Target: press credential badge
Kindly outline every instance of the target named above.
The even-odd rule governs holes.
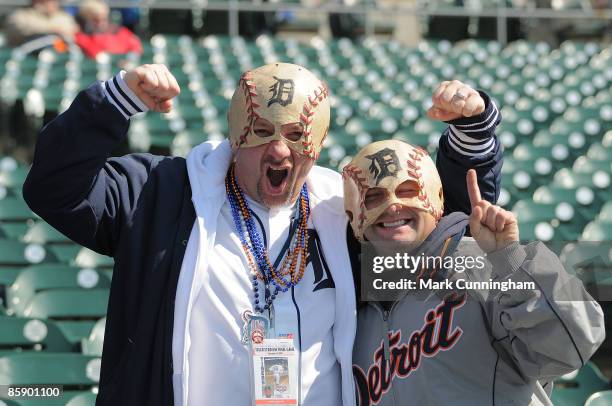
[[[292,339],[282,338],[267,338],[260,343],[252,342],[251,348],[252,352],[255,401],[255,405],[297,405],[298,366],[297,359],[297,353]]]

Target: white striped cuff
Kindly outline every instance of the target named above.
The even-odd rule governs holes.
[[[108,99],[127,120],[134,115],[139,113],[148,111],[148,107],[138,98],[127,85],[124,80],[126,72],[122,70],[110,80],[101,83],[104,92]]]
[[[499,118],[499,110],[491,100],[491,111],[484,120],[478,122],[459,125],[449,124],[448,140],[451,147],[460,154],[472,157],[486,155],[495,149],[496,143],[496,139],[492,136],[493,132],[491,128],[495,126]],[[483,135],[488,133],[491,134],[483,139]],[[479,136],[475,137],[471,134]]]

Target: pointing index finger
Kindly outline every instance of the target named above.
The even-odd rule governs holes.
[[[476,205],[482,200],[477,180],[477,175],[475,169],[470,169],[467,173],[466,181],[468,192],[469,197],[472,208]]]

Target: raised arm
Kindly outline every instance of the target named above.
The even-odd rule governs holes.
[[[493,344],[501,357],[518,369],[523,376],[547,382],[583,366],[605,339],[605,330],[603,314],[600,306],[586,291],[581,281],[565,271],[558,257],[539,241],[524,246],[519,244],[519,233],[516,218],[512,213],[482,200],[474,172],[470,171],[467,181],[472,209],[470,224],[472,235],[492,265],[491,275],[471,269],[467,275],[470,279],[482,281],[491,278],[495,281],[529,282],[535,284],[535,289],[521,289],[484,292],[484,305],[494,338]]]
[[[60,115],[41,130],[37,142],[33,164],[23,188],[23,195],[30,208],[50,224],[75,241],[103,254],[112,255],[121,227],[129,217],[147,180],[152,169],[164,158],[145,154],[133,154],[118,158],[109,158],[127,132],[130,116],[149,109],[162,112],[169,111],[172,105],[171,100],[179,91],[178,84],[163,65],[145,65],[127,73],[123,72],[106,82],[94,84],[84,91],[80,92],[68,110]]]
[[[494,131],[501,120],[501,115],[497,107],[487,94],[481,91],[477,91],[462,82],[454,80],[441,83],[432,95],[433,106],[426,112],[429,118],[448,123],[449,127],[445,130],[439,142],[436,164],[442,181],[445,200],[445,214],[459,211],[470,214],[470,207],[465,180],[468,169],[475,169],[478,177],[478,182],[484,199],[495,204],[499,195],[503,157],[503,152]]]

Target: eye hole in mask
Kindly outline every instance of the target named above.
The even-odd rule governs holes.
[[[388,193],[387,189],[379,187],[373,187],[368,189],[366,193],[364,202],[367,210],[373,209],[379,206],[385,202],[388,197]]]
[[[388,200],[389,192],[387,189],[380,187],[369,188],[366,194],[364,204],[365,202],[366,209],[370,210],[379,206]],[[398,199],[409,199],[418,196],[419,187],[415,181],[407,180],[400,184],[395,190],[395,194]]]
[[[303,124],[298,122],[293,123],[283,124],[281,127],[281,136],[289,141],[294,142],[298,141],[302,137],[303,133]],[[275,128],[274,124],[267,120],[263,118],[258,118],[253,125],[253,133],[257,136],[261,138],[265,138],[273,136],[275,133]]]
[[[395,194],[398,199],[405,199],[412,198],[418,196],[419,188],[417,182],[410,180],[405,181],[396,188]]]

